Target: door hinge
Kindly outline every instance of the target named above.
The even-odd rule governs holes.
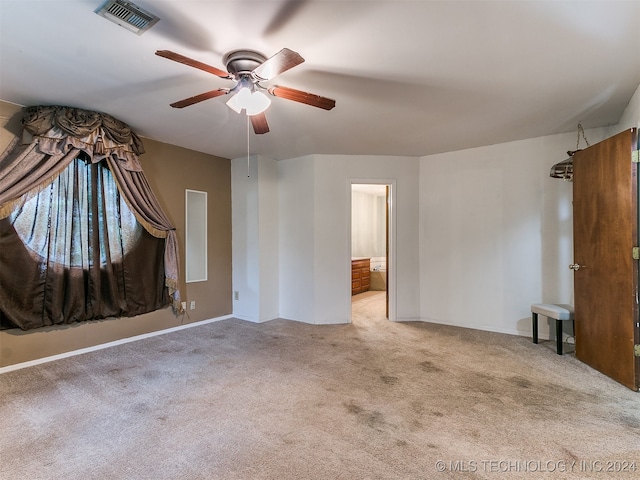
[[[636,151],[632,151],[632,163],[640,163],[640,150],[634,150]]]
[[[640,247],[633,247],[632,250],[632,258],[635,260],[640,260]]]
[[[636,357],[640,357],[640,345],[634,345],[634,353]]]

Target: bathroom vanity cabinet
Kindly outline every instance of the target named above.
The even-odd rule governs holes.
[[[368,291],[370,286],[370,258],[356,258],[352,260],[352,295]]]

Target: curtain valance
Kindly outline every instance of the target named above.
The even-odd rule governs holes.
[[[103,130],[108,138],[115,143],[130,147],[135,154],[140,155],[144,153],[144,148],[141,140],[130,128],[127,124],[105,113],[89,111],[77,108],[57,106],[36,106],[25,108],[22,123],[25,129],[33,135],[43,135],[52,128],[56,127],[66,134],[79,138],[85,137],[99,129]]]
[[[180,311],[179,276],[179,258],[175,229],[165,214],[151,189],[139,163],[138,156],[144,152],[142,141],[126,124],[107,114],[70,107],[58,106],[35,106],[24,109],[22,123],[24,128],[22,144],[14,145],[0,156],[0,219],[9,217],[10,213],[48,186],[83,152],[94,163],[105,161],[117,181],[118,189],[140,224],[153,236],[166,239],[164,256],[165,282],[173,301],[174,308]]]
[[[133,132],[127,124],[105,113],[89,111],[76,108],[56,106],[37,106],[25,108],[22,123],[24,129],[24,136],[23,143],[30,143],[35,139],[39,144],[40,152],[54,155],[61,153],[72,148],[83,150],[93,162],[98,162],[108,157],[116,157],[124,168],[128,170],[142,171],[137,157],[144,153],[144,147],[140,138]]]

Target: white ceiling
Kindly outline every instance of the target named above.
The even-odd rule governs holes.
[[[640,81],[640,1],[397,1],[285,1],[135,0],[137,5],[161,17],[160,22],[140,37],[94,14],[104,0],[0,0],[0,99],[21,105],[55,104],[104,111],[127,123],[142,136],[228,158],[247,155],[247,119],[225,106],[226,97],[215,98],[180,110],[169,107],[172,102],[234,83],[154,55],[158,49],[171,50],[223,69],[222,56],[230,50],[242,48],[256,49],[269,57],[285,46],[300,53],[307,61],[270,81],[335,99],[337,106],[329,112],[276,97],[266,114],[271,131],[262,136],[249,135],[250,152],[281,160],[313,153],[418,156],[571,131],[581,122],[585,128],[616,124]]]

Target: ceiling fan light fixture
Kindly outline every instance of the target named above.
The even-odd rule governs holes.
[[[248,88],[244,87],[238,93],[234,95],[226,102],[227,106],[233,110],[237,113],[241,113],[244,106],[244,102],[247,96],[251,96]]]
[[[230,98],[227,102],[227,106],[236,112],[240,114],[244,108],[246,114],[250,116],[262,113],[270,106],[271,100],[261,92],[257,91],[252,91],[247,87],[242,87],[239,92]]]
[[[251,96],[251,105],[246,107],[246,111],[247,115],[251,116],[259,114],[264,112],[271,105],[271,100],[263,93],[258,91],[254,91]]]

